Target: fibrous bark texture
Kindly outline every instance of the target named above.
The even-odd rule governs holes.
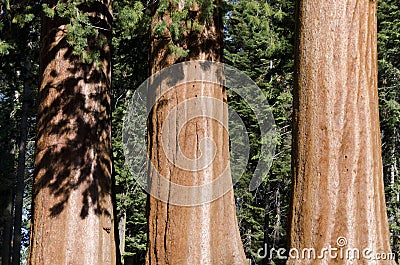
[[[289,259],[288,264],[396,264],[379,254],[390,253],[388,224],[386,213],[383,182],[378,106],[377,81],[377,34],[376,1],[366,0],[342,0],[332,1],[305,0],[297,2],[296,80],[295,87],[293,152],[292,162],[293,174],[293,191],[290,236],[290,247],[298,249],[300,257]],[[307,259],[300,256],[304,248],[315,248],[317,258]],[[347,254],[352,247],[360,250],[360,259],[350,259]],[[323,248],[338,248],[336,252],[322,254]],[[367,249],[371,249],[369,259],[362,252]],[[376,260],[378,254],[382,259]]]
[[[41,71],[42,77],[38,100],[39,104],[37,120],[37,137],[35,161],[34,203],[31,245],[29,264],[40,265],[49,264],[99,265],[116,263],[116,250],[114,238],[114,221],[111,194],[112,187],[111,140],[110,79],[110,49],[106,44],[100,52],[100,63],[85,64],[72,53],[72,49],[66,41],[66,20],[56,16],[53,20],[44,16],[42,24]],[[111,17],[109,1],[95,1],[91,6],[85,7],[89,15],[99,27],[110,29]],[[100,31],[98,38],[110,38],[106,31]],[[50,1],[49,6],[54,6],[57,1]]]
[[[226,92],[223,86],[200,81],[183,84],[171,89],[156,101],[149,118],[149,154],[151,162],[158,173],[173,183],[188,186],[199,186],[209,183],[218,178],[229,163],[229,144],[227,132],[219,122],[202,116],[187,121],[192,105],[179,105],[191,99],[209,97],[226,102]],[[167,264],[173,265],[196,264],[208,265],[227,264],[247,264],[238,230],[232,184],[230,189],[226,194],[216,200],[198,205],[176,205],[167,200],[160,200],[150,195],[148,203],[148,220],[149,224],[148,247],[146,265]],[[205,27],[199,31],[186,31],[183,40],[179,41],[178,46],[190,50],[187,60],[199,60],[220,61],[222,56],[222,31],[221,18],[216,8],[212,17],[202,22],[198,19],[202,12],[195,3],[190,11],[194,18]],[[168,47],[169,38],[153,36],[152,41],[150,60],[152,74],[179,61]],[[176,165],[182,164],[181,157],[177,155],[179,150],[188,158],[197,161],[208,158],[210,149],[208,145],[201,150],[201,143],[204,138],[212,139],[215,144],[216,151],[211,164],[206,169],[190,171],[186,170]],[[226,107],[222,108],[208,104],[200,107],[206,112],[219,112],[223,117],[222,123],[227,123],[228,113]],[[161,189],[174,193],[167,187],[160,187],[155,173],[151,172],[150,178],[151,182],[150,192],[154,194]],[[191,79],[187,75],[195,73],[177,71],[172,73],[171,78]],[[160,17],[156,15],[153,21],[153,26],[160,20],[169,21],[169,17],[165,15]],[[181,110],[175,116],[167,118],[176,108]],[[163,126],[167,136],[165,141],[162,140],[162,130]],[[172,161],[166,158],[166,148],[172,156]],[[188,196],[203,196],[194,192]],[[203,71],[199,68],[192,71]],[[149,92],[157,94],[161,91]],[[182,4],[176,8],[183,8]]]

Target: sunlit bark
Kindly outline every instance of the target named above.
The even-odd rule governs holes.
[[[314,248],[319,256],[324,248],[330,247],[344,250],[344,257],[331,258],[326,252],[323,258],[309,259],[290,259],[287,264],[394,264],[394,261],[361,258],[355,261],[346,258],[346,249],[357,248],[360,252],[369,247],[373,254],[382,253],[390,253],[388,224],[386,213],[382,171],[381,145],[379,125],[377,84],[377,34],[376,1],[366,0],[345,0],[331,1],[305,0],[297,2],[296,80],[295,85],[293,155],[293,191],[290,236],[290,247],[301,251],[305,248]],[[343,240],[338,242],[338,237],[345,237],[347,242]]]
[[[179,104],[189,99],[205,97],[206,96],[221,100],[226,102],[226,92],[222,86],[203,82],[196,82],[176,87],[161,97],[155,104],[150,117],[149,134],[149,146],[150,158],[157,171],[174,183],[189,186],[199,186],[219,177],[229,160],[228,135],[219,123],[206,118],[199,118],[189,121],[184,121],[188,109],[181,109],[182,115],[170,120],[169,124],[165,120],[167,116]],[[232,189],[222,197],[212,202],[195,206],[181,206],[162,201],[150,196],[148,205],[149,209],[148,222],[149,220],[148,248],[146,264],[183,264],[200,264],[205,265],[228,264],[246,264],[245,257],[237,224],[233,193]],[[221,17],[217,8],[211,17],[204,22],[199,21],[201,11],[196,4],[190,11],[194,19],[204,26],[203,30],[186,32],[183,39],[177,45],[190,51],[187,60],[199,60],[220,61],[222,57],[222,30]],[[217,153],[211,165],[207,169],[194,172],[185,171],[176,166],[180,161],[175,164],[168,161],[162,148],[169,148],[175,155],[177,151],[177,140],[182,152],[191,159],[198,159],[201,154],[199,144],[204,137],[210,137],[216,144]],[[152,74],[181,60],[176,58],[171,52],[168,45],[169,39],[164,37],[159,37],[153,35],[152,39],[150,60]],[[162,126],[169,126],[167,146],[162,146],[161,131]],[[153,20],[153,26],[160,20],[170,21],[168,15],[160,17],[156,15]],[[177,124],[187,122],[180,132],[177,131]],[[156,181],[152,181],[152,191],[158,189]],[[217,111],[213,105],[204,106],[212,111]],[[188,76],[183,76],[184,81]],[[228,119],[226,114],[223,119]],[[223,110],[227,115],[227,109]],[[221,3],[216,1],[217,6]]]
[[[106,44],[100,52],[100,63],[86,64],[72,54],[72,48],[66,43],[66,21],[57,17],[53,19],[43,17],[42,23],[40,64],[41,68],[41,82],[38,99],[37,134],[35,161],[35,177],[33,197],[33,220],[29,264],[72,264],[99,265],[116,263],[116,250],[114,238],[114,219],[111,195],[112,189],[110,84],[110,48]],[[93,5],[86,7],[98,26],[110,30],[111,17],[109,1],[95,1]],[[101,30],[98,38],[110,38],[109,31]],[[49,6],[52,7],[56,1],[50,1]]]

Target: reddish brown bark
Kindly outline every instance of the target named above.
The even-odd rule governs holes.
[[[190,110],[182,106],[181,115],[165,122],[167,116],[179,104],[189,99],[200,98],[207,96],[226,102],[226,92],[222,86],[201,82],[183,84],[176,87],[161,97],[155,104],[150,117],[149,134],[149,148],[151,161],[159,173],[174,183],[189,186],[199,186],[219,177],[229,161],[228,136],[219,123],[206,118],[198,118],[188,121],[184,120]],[[181,206],[162,201],[150,195],[148,205],[149,209],[148,218],[149,225],[148,246],[146,264],[169,264],[173,265],[194,264],[210,265],[223,264],[247,264],[240,237],[236,218],[233,192],[232,188],[222,197],[209,203],[195,206]],[[199,22],[205,27],[200,32],[194,31],[187,31],[182,41],[177,45],[190,50],[187,60],[199,60],[220,61],[222,56],[222,29],[221,18],[216,9],[214,15],[204,22]],[[183,153],[189,158],[198,159],[201,155],[199,143],[204,137],[210,137],[216,144],[216,155],[212,163],[207,169],[194,172],[186,171],[175,165],[181,162],[177,156],[177,141]],[[159,37],[153,36],[150,57],[152,74],[179,61],[171,52],[168,47],[169,37],[165,36]],[[163,147],[161,137],[161,126],[168,126],[168,139]],[[151,174],[152,182],[151,191],[156,192],[160,188],[155,175]],[[172,150],[175,163],[168,161],[162,148]],[[195,6],[191,11],[193,18],[198,19],[201,11]],[[155,16],[153,26],[161,19],[169,21],[169,17],[165,15],[161,17]],[[181,73],[175,72],[173,78],[189,79],[187,75],[179,77]],[[187,122],[181,131],[177,131],[178,124]],[[204,107],[217,111],[212,104]],[[222,109],[225,114],[224,119],[227,119],[227,109]],[[198,194],[193,194],[189,196],[198,196]]]
[[[290,236],[290,248],[296,248],[301,252],[303,248],[315,248],[318,256],[325,247],[339,248],[337,238],[345,237],[348,244],[341,249],[357,248],[361,251],[368,247],[375,253],[390,253],[388,225],[385,204],[382,170],[381,147],[379,124],[377,84],[377,40],[376,1],[366,0],[343,0],[331,1],[305,0],[297,2],[297,19],[296,74],[294,112],[293,167],[293,193]],[[361,259],[351,261],[344,258],[329,259],[326,254],[324,259],[290,259],[287,264],[395,264],[394,261]]]
[[[101,67],[96,64],[84,64],[72,54],[72,48],[66,43],[66,21],[56,17],[52,19],[44,17],[42,23],[41,70],[42,77],[39,95],[35,164],[34,203],[31,245],[29,264],[41,265],[46,264],[116,264],[116,250],[114,240],[114,220],[111,196],[112,183],[111,144],[110,73],[110,49],[106,45],[101,51]],[[97,20],[97,24],[108,29],[111,22],[110,5],[108,1],[98,2],[88,8],[92,17]],[[99,38],[109,38],[107,32],[101,31]],[[56,2],[51,0],[50,6]]]

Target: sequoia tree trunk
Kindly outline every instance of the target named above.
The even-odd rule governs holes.
[[[42,22],[40,63],[41,69],[41,82],[38,99],[37,134],[35,160],[35,176],[33,198],[33,221],[31,235],[31,247],[28,264],[66,264],[107,265],[116,263],[116,249],[114,237],[114,219],[111,194],[112,188],[111,137],[110,80],[110,47],[106,44],[100,49],[100,63],[85,64],[72,53],[73,47],[69,46],[66,39],[68,21],[57,16],[53,19],[44,16]],[[112,17],[109,0],[95,1],[89,6],[79,6],[91,19],[100,30],[97,39],[103,39],[105,43],[110,43],[110,26]],[[46,1],[53,8],[57,1]]]
[[[222,171],[229,163],[229,145],[228,136],[220,124],[207,118],[198,117],[189,121],[185,119],[190,111],[188,106],[178,105],[190,99],[209,97],[226,102],[227,96],[223,86],[199,81],[180,85],[164,94],[155,104],[149,118],[149,151],[150,159],[156,170],[172,183],[189,186],[198,186],[208,183],[221,175]],[[225,195],[213,201],[197,205],[179,205],[150,196],[148,203],[148,247],[146,261],[146,265],[167,264],[173,265],[196,264],[208,265],[227,264],[247,264],[238,228],[232,187]],[[203,27],[199,30],[187,30],[176,44],[179,47],[190,50],[187,58],[177,58],[171,51],[170,36],[156,36],[153,32],[152,37],[150,58],[151,68],[151,75],[182,60],[205,60],[217,62],[222,59],[222,26],[219,1],[209,1],[218,6],[204,22],[200,18],[206,12],[196,3],[188,10],[193,20],[197,22]],[[216,154],[211,165],[204,170],[192,171],[186,171],[176,166],[180,162],[177,155],[178,149],[190,159],[197,159],[201,156],[200,141],[206,137],[211,138],[216,145]],[[171,22],[168,11],[163,15],[155,15],[153,21],[153,27],[162,20]],[[180,108],[180,115],[166,122],[166,118],[174,108]],[[151,192],[159,189],[154,172],[151,172]],[[223,111],[224,118],[227,122],[227,108],[218,110],[211,104],[202,107],[214,111]],[[166,142],[162,145],[162,126],[169,128]],[[165,154],[165,149],[169,149],[176,163],[169,162]],[[172,10],[183,10],[183,0],[176,6],[171,0]],[[189,76],[180,76],[181,72],[172,73],[171,78],[181,78],[186,81]],[[186,124],[178,131],[179,124]],[[194,71],[201,71],[200,67]],[[194,197],[199,194],[190,194]]]
[[[299,0],[297,4],[297,13],[296,74],[295,85],[293,155],[292,159],[293,179],[293,189],[290,237],[290,247],[299,250],[299,257],[294,250],[287,264],[396,264],[388,259],[374,260],[376,254],[391,252],[383,183],[380,133],[378,109],[377,76],[377,20],[376,15],[377,3],[373,0],[339,0],[335,1]],[[360,251],[360,260],[348,260],[346,252],[354,247]],[[303,248],[315,248],[317,258],[302,258]],[[368,247],[371,251],[369,260],[361,253]],[[331,255],[327,252],[322,253],[324,248],[338,248]]]

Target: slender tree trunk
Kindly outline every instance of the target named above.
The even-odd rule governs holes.
[[[263,245],[264,251],[260,254],[265,255],[265,257],[261,262],[262,265],[267,265],[271,264],[272,260],[271,261],[270,256],[268,251],[271,247],[271,243],[270,234],[271,233],[270,228],[271,220],[270,215],[272,210],[270,197],[271,191],[271,183],[268,179],[268,181],[266,185],[266,192],[265,190],[266,198],[266,203],[264,215],[264,230]]]
[[[4,219],[3,228],[1,256],[1,264],[4,265],[8,265],[10,264],[11,252],[11,246],[13,223],[13,192],[11,188],[7,190],[6,194],[2,195],[3,199],[4,197],[6,201],[6,206],[2,215]]]
[[[25,60],[24,75],[24,80],[22,98],[21,123],[20,126],[20,136],[18,144],[18,159],[17,174],[15,190],[14,215],[13,247],[12,258],[12,265],[20,265],[20,257],[22,234],[21,236],[22,222],[23,200],[24,189],[25,185],[24,185],[26,162],[26,145],[28,129],[28,113],[31,100],[32,102],[31,95],[30,83],[29,79],[31,69],[30,58],[28,55]]]
[[[281,204],[280,187],[278,182],[275,192],[275,209],[276,217],[274,225],[273,240],[273,246],[274,248],[278,248],[278,246],[280,239],[280,230],[282,226],[281,219],[282,212],[281,211]]]
[[[163,95],[160,100],[155,103],[150,117],[149,132],[149,149],[151,162],[155,165],[155,169],[174,183],[189,186],[198,186],[218,177],[229,161],[228,136],[218,123],[205,118],[198,118],[188,121],[183,119],[190,110],[186,107],[180,110],[183,115],[164,123],[167,116],[177,105],[189,99],[205,97],[212,97],[226,102],[226,91],[219,85],[210,84],[203,82],[196,82],[179,86]],[[192,264],[212,265],[223,264],[247,264],[237,224],[233,188],[227,194],[212,202],[195,206],[181,206],[162,201],[150,196],[148,206],[148,221],[149,225],[148,236],[148,248],[146,260],[146,265],[167,264],[175,265]],[[202,11],[195,3],[190,12],[194,19],[205,27],[199,31],[186,32],[182,41],[177,45],[190,50],[188,60],[199,60],[220,61],[222,57],[222,30],[221,17],[217,8],[211,17],[204,22],[199,20]],[[206,137],[212,138],[216,145],[216,155],[211,165],[204,171],[188,172],[175,165],[182,161],[176,158],[175,164],[169,163],[163,150],[167,148],[176,156],[178,142],[182,153],[193,159],[198,159],[200,152],[199,141]],[[168,45],[170,38],[152,36],[150,57],[152,74],[177,62],[177,58],[171,53]],[[161,133],[162,126],[169,126],[167,145],[162,146]],[[153,26],[161,20],[170,21],[168,15],[160,16],[156,15],[153,21]],[[153,191],[158,189],[156,181],[152,181],[151,187]],[[186,123],[180,132],[176,131],[180,123]],[[206,108],[216,111],[212,105],[207,105]],[[173,8],[183,8],[183,0],[179,5]],[[151,171],[151,178],[155,179],[155,174]],[[220,1],[214,1],[219,7]],[[184,81],[188,76],[183,76]],[[222,112],[227,114],[227,109]]]
[[[119,237],[120,241],[119,248],[121,259],[121,263],[124,264],[125,243],[125,239],[126,223],[127,216],[126,214],[126,210],[122,210],[122,215],[120,218],[118,226]]]
[[[4,152],[1,158],[1,164],[2,172],[0,172],[0,176],[2,183],[0,190],[0,205],[1,215],[0,228],[2,231],[1,244],[0,242],[1,250],[1,257],[0,264],[7,265],[11,264],[13,225],[13,218],[16,177],[16,167],[15,167],[17,144],[17,132],[13,129],[15,125],[12,117],[11,112],[15,111],[18,106],[14,106],[10,108],[4,107],[4,109],[8,118],[2,121],[2,124],[9,124],[5,126],[10,128],[9,132],[1,138],[0,149]],[[18,81],[20,77],[17,73],[14,80],[9,83],[18,88]],[[10,99],[14,102],[20,100],[20,96],[18,93],[14,95],[10,95]]]
[[[344,251],[348,248],[358,248],[361,252],[368,247],[375,253],[390,253],[390,241],[384,194],[378,108],[377,79],[377,28],[376,13],[377,3],[373,0],[341,0],[333,1],[305,0],[297,2],[296,80],[295,85],[293,155],[292,159],[293,173],[293,191],[290,236],[290,248],[297,248],[301,252],[303,248],[315,247],[318,256],[325,247],[339,248],[342,244]],[[326,252],[323,259],[289,259],[288,264],[395,264],[394,261],[384,260],[379,261],[363,259],[356,261],[337,258],[330,259]],[[346,241],[337,242],[338,237],[345,237]]]
[[[397,166],[396,147],[396,141],[394,138],[391,144],[390,157],[391,157],[390,162],[391,160],[390,170],[391,192],[392,192],[391,199],[392,204],[394,208],[394,213],[389,218],[389,223],[395,226],[398,226],[400,221],[398,220],[399,212],[398,208],[400,200],[400,195],[398,190],[399,180],[398,181],[399,174]],[[391,231],[392,233],[392,246],[393,250],[399,250],[400,235],[399,231],[396,229]],[[393,133],[395,139],[396,135],[396,128],[395,127]],[[399,259],[397,256],[397,263]]]
[[[56,16],[53,20],[44,16],[42,22],[40,63],[42,79],[39,91],[37,125],[37,137],[35,159],[35,176],[33,198],[33,220],[31,236],[31,247],[29,264],[75,264],[95,265],[116,264],[116,248],[114,234],[114,219],[112,199],[111,124],[110,91],[111,83],[110,48],[106,43],[100,51],[100,63],[84,64],[81,60],[72,54],[72,49],[66,41],[66,21]],[[103,0],[84,7],[99,28],[109,29],[112,18],[109,1]],[[97,38],[109,44],[111,35],[105,30],[100,30]],[[55,5],[57,1],[48,1],[50,8]]]

